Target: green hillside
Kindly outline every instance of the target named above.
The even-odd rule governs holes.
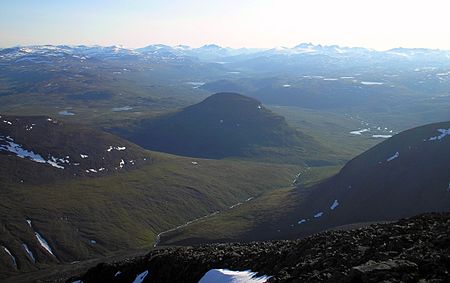
[[[180,157],[147,151],[112,135],[64,123],[53,124],[44,117],[4,117],[11,125],[1,122],[10,128],[9,132],[2,126],[0,145],[1,173],[6,180],[0,184],[0,214],[0,246],[7,248],[15,258],[16,265],[4,249],[0,250],[0,277],[31,271],[65,263],[108,255],[115,252],[132,249],[152,247],[158,233],[176,227],[196,218],[204,216],[278,187],[287,186],[300,167],[239,161],[211,160]],[[45,160],[51,155],[70,160],[70,164],[64,161],[64,170],[28,157],[22,158],[5,148],[12,149],[8,136],[23,149],[38,154]],[[82,172],[78,167],[104,166],[110,171]],[[31,131],[22,132],[22,126],[24,122],[36,124]],[[36,232],[48,243],[51,253],[41,244]],[[114,147],[125,146],[125,150],[108,150],[110,145]],[[126,162],[123,168],[116,168],[122,159]],[[44,122],[50,124],[43,128],[37,126]],[[24,133],[37,131],[27,137]],[[130,163],[131,158],[142,161]],[[81,158],[80,154],[87,154],[88,158]],[[67,137],[63,142],[61,134]],[[107,154],[111,154],[110,159],[106,159]],[[24,243],[30,252],[25,251]]]

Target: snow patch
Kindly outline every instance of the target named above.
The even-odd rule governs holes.
[[[292,86],[289,84],[284,84],[283,86],[284,88],[288,88]]]
[[[306,222],[306,220],[304,219],[302,219],[298,221],[298,224],[302,224]]]
[[[336,209],[339,205],[339,204],[338,200],[334,200],[334,201],[330,207],[331,211],[332,210]]]
[[[371,130],[368,128],[359,130],[353,131],[351,131],[350,134],[356,135],[360,135],[365,132],[369,132]]]
[[[48,243],[39,233],[35,232],[35,235],[38,241],[43,248],[49,253],[54,256],[54,255],[50,246]]]
[[[116,107],[112,108],[112,111],[115,112],[128,111],[133,109],[133,107],[129,106],[124,106],[122,107]]]
[[[7,144],[0,144],[0,151],[5,151],[13,153],[20,158],[28,159],[35,162],[42,163],[46,163],[52,166],[61,169],[65,168],[57,162],[64,163],[69,163],[69,161],[64,159],[51,156],[49,160],[45,160],[41,155],[29,150],[25,149],[19,144],[15,143],[13,139],[8,136],[5,138],[0,135],[0,142],[2,141]]]
[[[431,141],[440,140],[444,138],[445,137],[450,135],[450,128],[448,129],[437,129],[441,134],[437,136],[431,137],[427,140]]]
[[[122,168],[124,167],[125,163],[125,162],[122,158],[119,164],[119,167]]]
[[[192,161],[191,164],[194,165],[198,165],[198,162],[194,161]]]
[[[263,275],[264,276],[256,277],[257,273],[250,270],[242,271],[234,271],[226,269],[211,269],[200,279],[199,283],[262,283],[266,282],[271,277]]]
[[[385,139],[390,138],[393,136],[391,135],[372,135],[373,138],[384,138]]]
[[[133,282],[134,283],[142,283],[147,275],[149,274],[149,271],[147,270],[143,272],[139,274],[138,274]]]
[[[314,217],[314,218],[318,218],[322,216],[323,214],[323,212],[319,212],[315,214]]]
[[[65,116],[74,116],[75,114],[75,113],[67,111],[68,110],[64,110],[57,113],[60,115]]]
[[[206,83],[204,82],[189,82],[185,83],[193,86],[202,86]]]
[[[122,151],[126,150],[126,147],[124,146],[114,146],[116,147],[112,146],[109,146],[108,150],[107,148],[107,152],[111,152],[113,150]]]
[[[396,152],[395,154],[387,159],[387,162],[393,161],[395,159],[399,157],[399,152]]]
[[[121,271],[117,271],[114,276],[115,277],[119,276],[122,272]]]
[[[80,156],[83,160],[84,159],[88,158],[88,155],[82,154],[80,154]]]
[[[2,247],[4,250],[10,257],[12,261],[15,268],[17,269],[17,265],[15,257],[14,257],[10,251],[10,250],[3,246]]]
[[[28,255],[31,259],[34,264],[35,262],[35,258],[33,254],[29,248],[24,242],[22,245],[24,249]]]
[[[361,81],[360,83],[364,85],[382,85],[385,83],[381,82],[365,81]]]

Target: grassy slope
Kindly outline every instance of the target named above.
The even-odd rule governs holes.
[[[0,206],[1,218],[0,232],[3,245],[7,246],[13,252],[17,259],[19,270],[23,271],[35,269],[20,246],[23,241],[30,246],[37,259],[39,268],[58,261],[67,262],[107,254],[113,251],[152,246],[157,233],[181,224],[187,221],[224,208],[266,191],[288,184],[299,168],[295,166],[290,166],[230,161],[196,160],[200,165],[193,165],[190,158],[183,158],[152,152],[153,164],[124,173],[95,178],[81,178],[41,185],[30,186],[17,184],[1,189],[0,196],[3,202]],[[34,228],[45,237],[55,252],[57,259],[51,257],[39,246],[27,224],[26,219],[32,219]],[[1,268],[2,273],[7,274],[14,271],[6,265]],[[8,262],[7,254],[0,254],[3,261]],[[90,244],[89,240],[95,240],[97,244]]]
[[[312,136],[321,142],[325,146],[331,148],[343,159],[350,159],[368,149],[382,140],[361,136],[350,135],[349,132],[363,128],[359,121],[352,119],[343,113],[308,109],[297,107],[273,106],[269,108],[274,112],[286,117],[286,119],[292,126],[300,128],[307,134]]]
[[[338,166],[331,167],[303,168],[297,182],[297,188],[292,186],[270,191],[250,201],[200,222],[195,223],[179,230],[165,234],[161,241],[163,245],[182,244],[197,244],[207,242],[231,241],[246,240],[267,239],[266,230],[272,232],[277,226],[277,222],[296,208],[299,204],[310,192],[310,187],[320,181],[329,177],[337,172],[341,168]]]

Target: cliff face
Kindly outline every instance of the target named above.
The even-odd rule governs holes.
[[[154,250],[144,257],[131,259],[115,263],[102,263],[91,269],[80,278],[73,278],[69,282],[80,279],[84,282],[131,282],[148,270],[143,282],[198,282],[206,272],[212,269],[223,268],[233,270],[251,270],[261,275],[271,276],[268,282],[376,282],[389,280],[385,282],[419,282],[444,282],[450,279],[450,213],[443,214],[433,213],[422,215],[388,224],[376,224],[355,230],[342,230],[325,232],[300,240],[284,241],[222,244],[177,248],[165,248]]]

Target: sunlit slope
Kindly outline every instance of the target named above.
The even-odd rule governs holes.
[[[2,127],[0,149],[2,181],[0,185],[0,228],[1,242],[0,259],[2,263],[0,270],[3,275],[34,270],[54,264],[68,262],[101,256],[116,251],[153,246],[157,234],[199,217],[207,215],[275,188],[287,185],[300,168],[296,166],[186,158],[146,151],[135,145],[109,134],[55,121],[45,117],[3,117],[8,122]],[[21,129],[24,124],[35,124],[31,130]],[[125,165],[119,167],[123,159]]]

